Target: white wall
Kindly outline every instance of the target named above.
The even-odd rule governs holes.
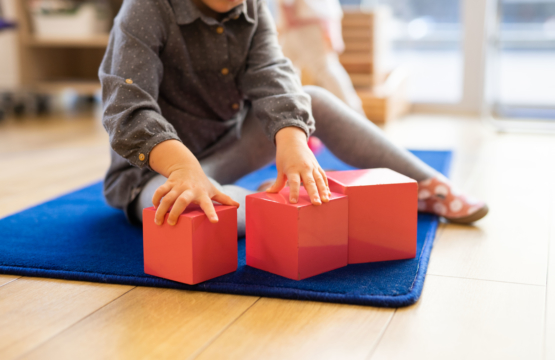
[[[5,90],[15,90],[19,85],[19,78],[18,73],[19,69],[18,65],[19,65],[17,49],[17,39],[15,30],[5,30],[0,32],[0,91]],[[4,16],[8,20],[15,20],[15,1],[21,1],[19,0],[0,0]]]

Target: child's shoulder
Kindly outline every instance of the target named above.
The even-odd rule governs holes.
[[[172,13],[171,0],[124,0],[118,15],[118,18],[127,20],[132,19],[138,20],[140,19],[144,21],[144,24],[148,24],[159,19],[165,19]]]

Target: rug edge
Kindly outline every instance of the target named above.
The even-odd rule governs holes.
[[[259,296],[295,300],[313,301],[393,308],[409,306],[417,302],[422,292],[427,268],[439,221],[436,217],[432,223],[427,233],[421,254],[416,277],[411,290],[407,294],[393,296],[385,295],[368,295],[356,296],[341,294],[337,294],[287,288],[275,288],[261,287],[254,285],[243,285],[240,291],[237,286],[221,283],[206,283],[193,286],[171,282],[161,285],[158,278],[142,278],[112,275],[107,275],[61,270],[49,270],[34,268],[25,268],[10,266],[0,266],[0,274],[59,279],[73,281],[82,281],[120,285],[149,286],[147,287],[168,288],[196,291],[205,291],[215,293],[222,293],[249,296]]]

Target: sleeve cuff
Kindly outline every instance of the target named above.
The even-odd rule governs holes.
[[[308,139],[312,132],[308,125],[303,121],[301,120],[295,120],[291,119],[293,120],[286,120],[280,121],[272,126],[270,130],[269,136],[270,138],[273,142],[275,145],[275,137],[278,132],[282,129],[286,127],[297,127],[304,131]]]
[[[147,168],[152,171],[153,171],[149,164],[149,160],[150,154],[153,148],[157,145],[165,141],[170,140],[177,140],[182,142],[180,138],[176,134],[172,132],[163,132],[155,135],[148,139],[138,150],[133,156],[127,160],[131,162],[130,163],[140,168]]]

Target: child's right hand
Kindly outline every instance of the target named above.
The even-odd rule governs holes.
[[[167,212],[171,208],[167,221],[169,225],[175,225],[179,216],[191,204],[198,204],[206,214],[210,222],[215,223],[219,221],[212,202],[214,200],[222,204],[239,207],[239,204],[227,195],[219,191],[210,181],[203,171],[198,161],[194,156],[181,142],[174,140],[169,140],[159,144],[151,150],[149,163],[152,169],[168,178],[165,184],[156,189],[152,202],[156,209],[155,224],[161,225]]]

